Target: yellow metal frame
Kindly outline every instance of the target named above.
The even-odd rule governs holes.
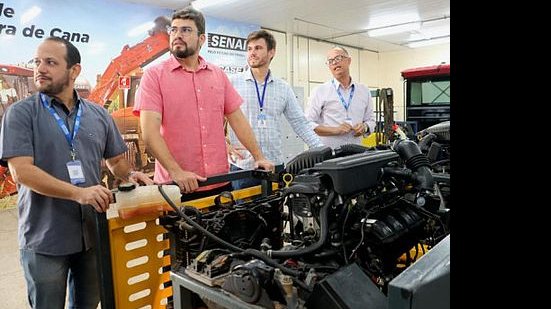
[[[384,134],[379,132],[374,132],[376,133],[372,133],[366,137],[363,137],[361,140],[361,144],[366,147],[373,147],[377,146],[377,139],[382,140],[383,140],[384,136]]]
[[[249,199],[261,195],[261,185],[248,188],[232,191],[232,194],[235,200],[242,199]],[[210,207],[214,205],[214,200],[216,196],[211,196],[207,197],[189,201],[182,203],[188,206],[192,206],[203,211]],[[224,203],[231,201],[225,197],[221,197],[220,201]],[[272,190],[278,189],[278,183],[272,183]]]
[[[170,255],[164,255],[164,251],[169,249],[169,239],[164,239],[163,234],[167,232],[158,222],[157,216],[152,215],[147,217],[138,217],[126,220],[115,218],[108,220],[109,229],[112,270],[115,304],[115,308],[139,308],[150,305],[152,309],[161,308],[166,308],[167,297],[172,296],[172,287],[164,288],[164,283],[170,281],[168,271],[163,272],[170,264]]]

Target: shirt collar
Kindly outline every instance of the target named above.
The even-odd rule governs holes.
[[[337,89],[340,85],[341,88],[345,89],[339,81],[335,78],[333,78],[334,84],[336,87]],[[350,89],[352,85],[355,85],[355,81],[351,78],[351,82],[348,88]]]
[[[182,68],[182,66],[179,61],[178,61],[174,55],[171,55],[170,59],[169,57],[169,66],[171,70],[172,71],[173,71],[179,68]],[[210,67],[209,63],[204,60],[204,58],[199,55],[198,57],[199,63],[199,67],[198,65],[197,71],[204,69],[213,70]]]
[[[45,99],[46,97],[46,105],[49,107],[51,107],[55,100],[56,105],[64,106],[64,104],[63,104],[56,99],[45,94],[44,95]],[[82,100],[77,91],[73,89],[73,97],[76,97],[75,106],[75,108],[77,108],[81,102]],[[38,99],[41,100],[40,95],[40,93],[38,93]]]
[[[253,76],[251,72],[250,68],[246,68],[248,69],[242,73],[245,80],[253,81]],[[273,80],[273,73],[269,69],[270,75],[268,79],[268,83],[272,82]]]

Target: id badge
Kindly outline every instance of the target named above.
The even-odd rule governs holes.
[[[266,128],[267,126],[266,115],[262,113],[260,113],[257,118],[257,123],[259,128]]]
[[[72,185],[80,184],[85,182],[85,180],[82,168],[81,161],[79,160],[73,160],[66,163],[71,183]]]
[[[347,123],[351,125],[352,125],[352,118],[347,115],[347,117],[345,119],[345,123]]]

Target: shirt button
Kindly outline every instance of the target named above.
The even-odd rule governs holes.
[[[204,144],[203,147],[206,148],[206,144]]]
[[[202,111],[204,109],[202,107],[198,108]]]
[[[197,89],[197,92],[200,92],[200,89]]]

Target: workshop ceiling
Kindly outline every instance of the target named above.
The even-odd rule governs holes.
[[[126,2],[141,3],[177,10],[187,6],[190,2],[208,16],[240,22],[255,24],[270,29],[378,52],[400,51],[429,43],[447,43],[450,38],[450,0],[301,0],[280,0],[276,1],[256,0],[141,0],[125,0]],[[402,33],[377,35],[368,30],[377,30],[381,32],[389,32],[397,28],[404,28]]]

